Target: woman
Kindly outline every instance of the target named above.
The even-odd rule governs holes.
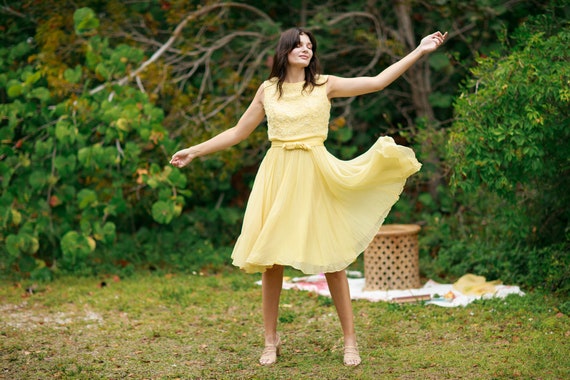
[[[259,88],[251,104],[235,126],[202,143],[176,152],[170,162],[177,167],[183,167],[196,158],[230,147],[244,140],[267,116],[269,141],[273,142],[259,169],[245,213],[243,227],[232,254],[233,263],[248,272],[262,272],[262,304],[265,335],[265,347],[259,361],[262,365],[275,364],[281,341],[276,329],[284,265],[291,266],[307,274],[324,273],[340,320],[344,338],[344,365],[357,366],[361,361],[357,346],[351,301],[345,268],[355,260],[372,239],[401,192],[407,178],[421,168],[411,149],[396,145],[390,137],[381,137],[366,153],[349,161],[342,161],[329,154],[322,143],[327,137],[331,98],[350,97],[382,90],[400,76],[421,57],[437,49],[448,35],[437,32],[424,38],[415,50],[374,77],[346,78],[320,75],[316,41],[311,33],[297,27],[283,32],[279,40],[270,77]]]

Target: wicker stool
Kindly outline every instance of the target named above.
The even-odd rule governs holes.
[[[420,230],[420,226],[411,224],[395,224],[391,225],[383,225],[373,240],[369,245],[364,252],[365,291],[374,290],[407,289],[420,287],[419,266],[418,233]]]

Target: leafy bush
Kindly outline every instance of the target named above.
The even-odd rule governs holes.
[[[143,60],[143,52],[127,45],[111,47],[108,40],[97,35],[98,22],[90,9],[84,8],[77,11],[74,18],[77,35],[67,35],[67,39],[85,53],[56,64],[60,71],[56,76],[48,60],[27,40],[13,47],[0,48],[1,128],[0,174],[2,178],[0,226],[0,270],[11,270],[46,278],[46,268],[89,274],[97,246],[113,246],[118,231],[133,232],[141,221],[150,219],[160,224],[167,224],[180,214],[185,201],[182,195],[191,195],[186,189],[187,179],[179,170],[168,165],[168,152],[172,152],[176,144],[169,138],[162,124],[164,112],[153,104],[147,93],[131,86],[108,85],[99,91],[87,91],[89,85],[122,78]]]
[[[480,59],[472,72],[474,77],[467,84],[455,104],[456,118],[450,135],[447,158],[453,171],[452,180],[461,199],[475,199],[466,203],[471,219],[486,223],[469,223],[469,233],[459,245],[451,244],[446,253],[438,257],[439,262],[449,268],[461,262],[465,269],[478,268],[481,274],[494,272],[498,275],[525,279],[530,286],[546,285],[552,290],[568,291],[567,251],[568,247],[567,231],[570,227],[570,172],[568,142],[570,135],[570,59],[567,48],[570,43],[570,32],[567,22],[558,20],[552,16],[540,17],[520,28],[514,37],[517,44],[508,55]],[[461,246],[473,247],[465,251],[456,249]],[[561,28],[553,27],[557,22]]]

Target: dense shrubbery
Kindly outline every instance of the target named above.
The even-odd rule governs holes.
[[[0,49],[0,86],[4,88],[6,99],[1,106],[4,124],[0,130],[2,145],[0,173],[3,179],[0,203],[3,211],[0,217],[3,241],[1,266],[3,270],[14,269],[35,277],[46,277],[56,268],[74,272],[91,272],[93,253],[98,245],[112,247],[115,242],[117,230],[135,232],[137,223],[166,224],[181,213],[187,179],[179,170],[168,165],[168,153],[176,148],[162,124],[165,113],[151,102],[147,94],[134,87],[113,85],[91,93],[83,87],[122,77],[143,59],[142,51],[125,45],[110,47],[108,39],[99,36],[94,32],[99,22],[91,10],[84,7],[75,13],[75,34],[69,33],[67,42],[76,45],[76,50],[83,53],[69,59],[59,73],[54,73],[46,60],[42,60],[32,41],[23,41],[14,47]]]
[[[456,230],[458,243],[450,239],[444,243],[433,265],[447,272],[458,274],[470,271],[509,281],[514,281],[570,294],[570,168],[568,141],[570,137],[570,56],[567,49],[570,43],[570,30],[566,22],[552,15],[535,18],[519,29],[513,39],[516,44],[505,56],[497,55],[480,59],[462,93],[455,103],[456,118],[449,137],[447,159],[453,172],[452,181],[461,206],[449,221],[465,231]]]

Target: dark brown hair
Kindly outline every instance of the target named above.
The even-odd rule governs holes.
[[[285,79],[288,62],[288,55],[300,42],[300,36],[304,34],[310,39],[313,54],[309,64],[304,70],[305,74],[305,83],[303,86],[303,91],[309,86],[311,90],[314,86],[321,86],[315,82],[321,73],[320,64],[316,54],[317,48],[317,43],[312,33],[301,28],[291,28],[282,33],[279,40],[274,57],[271,72],[268,79],[277,78],[277,84],[280,97],[282,94],[282,87]]]

